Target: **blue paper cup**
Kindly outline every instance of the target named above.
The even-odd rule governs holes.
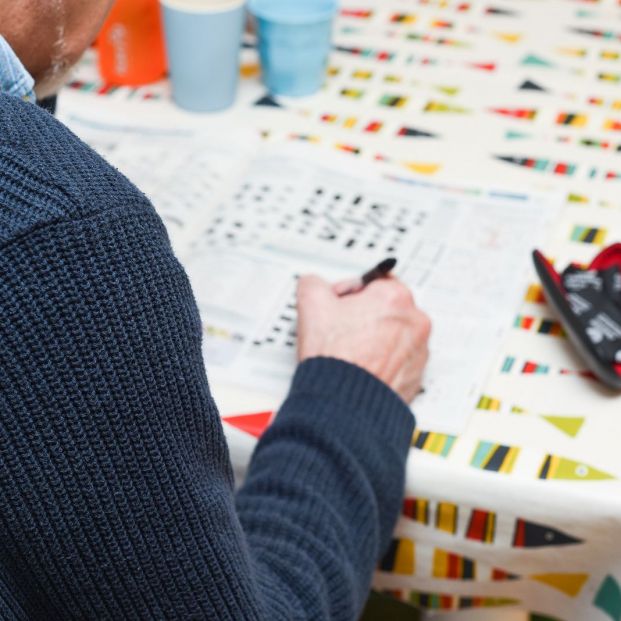
[[[312,94],[320,89],[324,82],[331,44],[332,23],[337,9],[337,0],[249,0],[249,10],[256,17],[260,56],[264,83],[272,93],[287,96],[303,96]]]
[[[239,58],[244,16],[244,0],[161,0],[164,22],[165,35],[173,98],[180,107],[194,112],[213,112],[225,109],[234,103],[239,77]]]

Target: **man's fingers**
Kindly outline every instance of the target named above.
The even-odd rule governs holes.
[[[304,275],[298,280],[297,295],[298,302],[303,302],[311,298],[328,295],[332,296],[332,289],[330,283],[315,275]]]
[[[350,279],[348,280],[341,281],[332,285],[332,291],[338,296],[360,292],[363,288],[363,282],[359,279]]]

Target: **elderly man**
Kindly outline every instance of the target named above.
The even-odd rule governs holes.
[[[404,465],[414,422],[406,403],[416,395],[426,360],[429,322],[397,279],[384,279],[353,295],[338,298],[333,287],[316,277],[303,278],[299,291],[299,365],[286,402],[255,451],[244,487],[234,495],[227,446],[201,361],[201,325],[187,277],[172,253],[164,228],[145,196],[31,100],[51,93],[98,29],[110,0],[0,0],[0,203],[0,617],[4,619],[216,619],[231,620],[356,619],[365,600],[374,566],[388,543],[401,501]]]

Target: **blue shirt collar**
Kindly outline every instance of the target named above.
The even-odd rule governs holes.
[[[22,99],[26,101],[35,102],[36,98],[34,91],[34,81],[32,77],[25,68],[5,39],[0,34],[0,93],[5,93]]]

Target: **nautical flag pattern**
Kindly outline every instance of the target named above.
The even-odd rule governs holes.
[[[519,448],[486,441],[480,441],[476,448],[470,463],[473,467],[487,471],[496,472],[507,474],[512,471],[520,451]]]
[[[465,537],[469,539],[483,543],[489,544],[493,543],[495,539],[496,519],[496,513],[479,509],[472,509]]]
[[[345,152],[356,155],[359,155],[361,151],[359,147],[352,145],[341,143],[336,143],[335,146],[338,149]]]
[[[393,538],[387,552],[381,561],[379,568],[383,571],[405,575],[410,575],[414,573],[415,567],[415,546],[412,540],[405,538]]]
[[[258,438],[262,435],[269,425],[274,416],[274,412],[270,411],[263,412],[223,417],[223,421],[229,425],[254,437]]]
[[[373,15],[373,10],[357,9],[341,9],[341,16],[345,17],[363,19],[370,19]]]
[[[87,81],[74,79],[68,83],[67,88],[84,93],[91,93],[100,97],[121,97],[126,100],[143,101],[160,101],[166,97],[165,91],[156,87],[123,87],[117,86],[101,81]]]
[[[412,441],[412,445],[416,448],[444,457],[448,456],[456,440],[456,436],[445,434],[420,431],[415,431]]]
[[[302,104],[269,94],[259,85],[259,67],[254,40],[244,42],[239,70],[250,96],[257,134],[325,145],[359,159],[375,160],[404,169],[425,184],[441,170],[443,182],[476,162],[476,180],[502,185],[505,173],[528,189],[545,186],[565,197],[566,206],[543,250],[556,256],[561,269],[572,259],[586,263],[604,246],[621,240],[621,118],[620,0],[587,0],[555,2],[555,20],[545,24],[550,38],[538,36],[528,27],[545,3],[512,1],[477,3],[466,0],[346,0],[338,14],[325,89]],[[570,353],[572,346],[564,334],[551,310],[547,310],[541,287],[533,275],[507,342],[502,345],[490,383],[479,387],[467,431],[463,437],[417,430],[412,440],[413,455],[407,489],[422,490],[420,474],[439,480],[440,468],[446,496],[422,498],[410,491],[403,503],[403,520],[384,560],[378,587],[432,610],[511,605],[542,612],[531,614],[531,621],[558,621],[553,612],[574,603],[583,616],[621,621],[620,564],[595,554],[591,539],[600,536],[601,525],[592,519],[590,493],[597,493],[602,512],[611,511],[609,539],[621,539],[613,501],[620,492],[613,443],[621,431],[610,397],[603,394],[596,379]],[[88,110],[88,98],[165,110],[171,90],[166,82],[135,88],[102,83],[91,57],[63,95]],[[237,439],[247,445],[260,437],[274,416],[270,411],[222,416],[224,428],[233,444]],[[536,513],[529,506],[528,486],[557,492],[566,505],[538,506]],[[499,581],[512,579],[531,582],[517,597]],[[503,486],[487,499],[478,485],[489,481]],[[410,595],[412,585],[423,578],[427,592]],[[514,404],[521,393],[529,411]],[[579,487],[580,502],[570,490]],[[476,585],[476,596],[464,596]]]
[[[603,246],[605,244],[607,236],[607,230],[602,228],[593,228],[577,225],[572,230],[570,238],[572,241]]]
[[[416,137],[433,138],[437,136],[432,133],[414,128],[403,126],[398,130],[398,136],[409,137]]]
[[[609,131],[621,131],[621,119],[607,119],[604,124],[604,130]]]
[[[476,579],[476,562],[471,559],[440,549],[435,549],[433,559],[433,577],[443,579],[449,579],[472,580]]]
[[[504,116],[524,120],[534,120],[537,115],[537,110],[533,109],[522,109],[500,108],[493,108],[490,110],[494,113]]]
[[[469,114],[469,110],[460,106],[455,105],[437,101],[429,101],[424,108],[424,112],[433,113],[465,114]]]
[[[574,417],[550,415],[541,415],[541,418],[548,422],[562,432],[571,437],[576,437],[585,422],[585,417]]]
[[[458,610],[482,608],[496,608],[509,606],[513,606],[519,603],[519,600],[504,597],[474,596],[456,595],[437,593],[415,592],[411,592],[409,596],[408,601],[415,606],[427,610]]]
[[[545,298],[542,287],[539,283],[534,283],[529,285],[524,300],[527,302],[535,304],[545,304]]]
[[[455,534],[457,530],[458,519],[459,513],[458,506],[452,503],[444,502],[438,502],[436,507],[435,524],[436,529],[452,534]]]
[[[498,582],[510,580],[517,580],[519,576],[498,568],[491,567],[485,563],[481,563],[471,558],[435,547],[432,562],[432,574],[434,578],[447,580],[455,580],[470,581],[472,580]]]
[[[521,519],[517,519],[515,523],[515,528],[512,543],[512,547],[519,548],[534,548],[573,545],[583,543],[583,541],[558,529],[537,523],[528,521]]]
[[[444,37],[434,37],[426,34],[408,33],[405,38],[410,41],[415,41],[432,44],[440,46],[457,47],[467,48],[471,46],[468,42]]]
[[[550,369],[548,365],[539,364],[535,362],[530,361],[526,361],[523,365],[521,369],[521,374],[548,374]]]
[[[556,123],[557,125],[561,125],[575,127],[584,127],[588,122],[588,118],[586,115],[577,113],[561,113],[557,116]]]
[[[406,105],[409,99],[406,97],[395,95],[384,95],[379,99],[379,104],[382,106],[397,108],[400,108]]]
[[[360,99],[364,96],[365,92],[364,90],[356,89],[350,89],[346,88],[341,90],[341,96],[352,99]]]
[[[351,55],[359,56],[381,62],[389,62],[395,59],[395,53],[389,51],[377,50],[370,48],[363,48],[344,46],[335,46],[335,51]]]
[[[419,523],[427,525],[429,524],[430,507],[430,500],[417,498],[405,498],[403,504],[403,515]]]
[[[369,80],[374,76],[373,72],[369,70],[365,70],[360,69],[356,70],[352,73],[352,78],[355,79],[368,81]]]
[[[595,29],[577,28],[572,28],[573,32],[584,35],[616,41],[621,41],[621,33],[613,31],[607,31]]]
[[[507,163],[540,172],[550,173],[556,175],[572,177],[576,172],[577,166],[572,163],[556,161],[540,158],[532,158],[500,155],[496,155],[496,159]]]
[[[441,168],[440,164],[429,162],[403,162],[403,165],[412,172],[414,172],[423,175],[432,175],[436,173]]]
[[[405,24],[414,24],[417,20],[417,16],[414,14],[400,13],[396,13],[392,15],[392,16],[390,21],[394,23]]]
[[[538,477],[541,479],[548,479],[581,481],[590,481],[612,479],[616,478],[613,475],[581,462],[570,459],[549,454],[545,458],[540,468]]]
[[[579,573],[575,574],[567,573],[552,573],[548,574],[530,575],[530,579],[544,584],[561,592],[570,597],[574,597],[578,595],[588,578],[589,574]]]
[[[560,323],[555,320],[524,315],[518,315],[514,322],[514,327],[523,330],[535,332],[539,334],[561,337],[565,337],[565,333]]]
[[[614,621],[621,621],[621,588],[618,581],[612,576],[608,575],[601,584],[598,589],[593,602],[595,607],[601,610],[606,614]]]
[[[501,401],[497,398],[486,395],[482,395],[479,400],[476,407],[480,410],[495,411],[499,411],[501,408]]]
[[[590,105],[610,108],[614,110],[621,110],[621,99],[611,99],[600,97],[588,97],[586,102]]]
[[[577,144],[581,146],[599,149],[602,150],[611,150],[615,152],[621,152],[621,143],[612,143],[609,141],[588,138],[584,138],[579,140]]]

